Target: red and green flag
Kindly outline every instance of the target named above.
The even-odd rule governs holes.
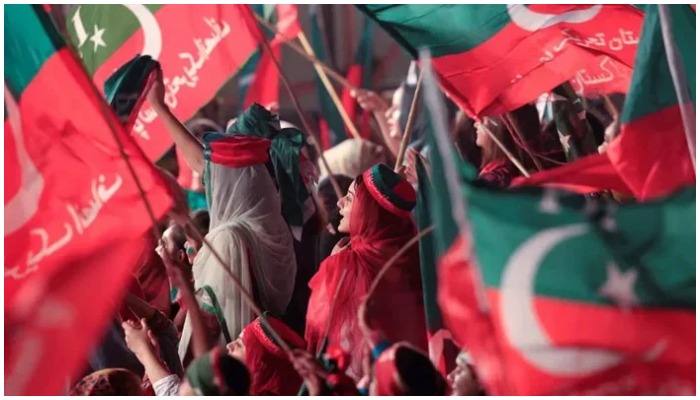
[[[373,25],[370,18],[365,18],[358,46],[353,62],[349,67],[346,76],[346,80],[354,86],[359,88],[372,89],[373,43]],[[351,120],[358,121],[359,131],[362,138],[367,139],[371,136],[371,112],[362,111],[359,121],[357,116],[359,106],[356,101],[350,94],[349,89],[344,88],[342,95],[342,102]]]
[[[186,120],[211,99],[225,82],[240,69],[257,49],[259,42],[243,21],[242,12],[248,5],[157,5],[123,4],[115,5],[75,5],[66,20],[72,43],[96,85],[101,91],[105,81],[114,71],[138,54],[150,56],[160,62],[164,73],[167,103],[179,119]],[[142,108],[131,132],[150,160],[157,160],[171,147],[172,141],[151,107],[146,104]]]
[[[681,105],[677,100],[666,54],[657,7],[645,6],[646,15],[632,81],[621,116],[622,121],[621,134],[609,145],[605,154],[588,157],[562,167],[534,174],[528,179],[519,179],[518,184],[581,186],[583,192],[590,190],[613,190],[631,194],[641,200],[665,196],[684,186],[695,184],[695,174],[686,139],[680,111]],[[673,20],[673,36],[682,56],[682,64],[688,81],[685,89],[689,92],[693,109],[695,102],[695,14],[690,8],[683,5],[672,5],[670,9]]]
[[[246,109],[254,103],[258,103],[267,106],[275,103],[279,105],[279,73],[273,61],[268,53],[264,51],[261,44],[256,51],[240,70],[239,87],[241,110]],[[293,40],[301,30],[298,21],[297,6],[292,4],[255,4],[250,6],[254,13],[262,17],[275,26],[278,32],[288,38]],[[281,63],[281,48],[284,38],[264,29],[274,57]]]
[[[345,133],[344,123],[328,92],[317,73],[315,81],[318,98],[320,114],[318,120],[323,148],[325,150],[338,144],[348,137]],[[324,62],[328,62],[324,31],[320,14],[320,9],[321,5],[309,5],[310,23],[310,41],[316,58]],[[353,98],[352,105],[354,109],[355,103]]]
[[[5,5],[5,89],[5,242],[5,393],[9,395],[59,395],[70,377],[82,368],[91,348],[99,339],[107,322],[118,308],[129,274],[147,249],[143,239],[152,226],[135,180],[139,179],[154,218],[161,218],[173,203],[165,183],[131,137],[125,132],[116,116],[94,86],[77,57],[65,43],[41,5]],[[123,152],[130,161],[131,168],[124,162]]]
[[[443,375],[449,374],[455,367],[459,349],[454,342],[451,334],[444,324],[437,300],[438,285],[437,270],[437,263],[436,240],[429,235],[422,238],[419,243],[422,289],[426,318],[429,356],[433,363]],[[419,232],[433,225],[433,218],[430,212],[436,209],[431,207],[432,202],[441,200],[430,197],[435,192],[425,167],[421,161],[417,160],[416,169],[418,177],[417,202],[414,212]]]
[[[474,5],[441,4],[427,5],[411,4],[407,5],[361,5],[357,7],[375,21],[416,59],[419,49],[429,49],[432,55],[432,64],[446,93],[471,117],[495,115],[520,107],[560,84],[571,79],[583,68],[600,68],[605,56],[628,67],[633,66],[643,15],[641,11],[630,5]]]

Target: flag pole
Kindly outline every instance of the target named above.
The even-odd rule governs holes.
[[[423,71],[422,68],[417,81],[416,87],[410,108],[409,113],[398,153],[394,170],[397,171],[401,168],[413,129],[418,113],[418,105],[422,90],[422,85]]]
[[[133,167],[116,132],[116,128],[112,118],[111,110],[102,96],[89,78],[89,75],[83,64],[76,56],[75,52],[71,50],[71,56],[79,66],[91,84],[89,85],[93,93],[99,100],[101,114],[107,120],[110,131],[117,145],[121,157],[124,161],[138,189],[139,194],[145,206],[152,223],[152,230],[158,241],[160,238],[157,231],[157,221],[151,205],[147,197],[140,180]],[[213,247],[199,232],[194,225],[192,220],[188,215],[186,225],[190,226],[191,230],[200,241],[210,250],[220,265],[233,281],[242,294],[253,311],[260,316],[261,322],[267,329],[283,350],[290,352],[291,348],[281,337],[269,323],[262,313],[260,307],[256,304],[252,295],[245,289],[240,281],[228,268],[223,259]]]
[[[669,5],[659,4],[658,6],[662,35],[669,68],[678,101],[686,139],[691,160],[694,169],[696,165],[695,120],[695,112],[692,100],[688,92],[688,83],[685,72],[678,49],[676,46],[672,30],[672,18]]]
[[[314,68],[326,89],[338,111],[346,126],[354,138],[357,139],[361,138],[361,137],[356,127],[341,102],[324,69],[318,64],[314,63]],[[308,55],[316,57],[312,47],[303,31],[300,31],[298,38]]]
[[[273,33],[279,36],[287,45],[304,58],[322,69],[332,78],[347,89],[356,91],[359,89],[353,85],[342,76],[325,63],[317,59],[316,57],[309,54],[295,43],[292,39],[279,32],[276,27],[262,17],[253,12],[255,19]]]
[[[542,165],[535,155],[534,155],[532,150],[530,149],[525,136],[517,122],[517,120],[512,112],[506,112],[505,117],[501,117],[506,127],[512,135],[517,136],[518,140],[518,144],[528,155],[532,160],[537,169],[540,171],[544,169]]]
[[[425,92],[424,96],[426,105],[430,112],[437,149],[441,155],[445,177],[449,194],[453,217],[459,229],[459,235],[469,244],[464,255],[466,259],[473,259],[473,246],[469,240],[473,232],[467,216],[467,203],[462,196],[460,178],[458,174],[458,168],[454,158],[453,147],[449,135],[447,124],[447,114],[440,100],[440,93],[433,73],[430,54],[428,50],[420,50],[420,61],[426,78],[425,83]],[[480,312],[489,313],[489,308],[485,285],[483,279],[483,274],[478,263],[472,263],[472,270],[474,275],[475,289],[475,294]],[[492,133],[488,133],[496,143],[500,143]]]
[[[257,24],[255,24],[255,20],[265,24],[267,27],[267,22],[260,18],[257,14],[253,12],[249,5],[241,5],[244,9],[244,13],[248,14],[253,18],[244,18],[250,25],[249,27],[258,37],[263,49],[273,62],[288,93],[295,109],[308,136],[319,155],[321,161],[328,172],[328,176],[338,199],[345,197],[329,166],[321,148],[306,119],[304,116],[297,97],[292,88],[277,59],[272,51],[268,42]]]
[[[487,134],[505,154],[508,159],[513,163],[523,176],[530,177],[530,175],[519,160],[515,157],[495,135],[485,124],[483,128]]]

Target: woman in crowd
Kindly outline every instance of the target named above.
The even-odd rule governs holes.
[[[495,187],[500,188],[508,188],[512,179],[520,175],[519,170],[508,157],[508,156],[497,143],[498,142],[509,151],[511,155],[521,160],[520,153],[505,125],[500,119],[487,117],[481,122],[476,122],[475,125],[477,137],[475,142],[482,150],[482,157],[478,180]]]
[[[237,277],[246,290],[254,296],[256,303],[265,309],[280,315],[284,312],[291,298],[296,270],[296,264],[291,233],[281,213],[281,206],[276,187],[266,165],[269,159],[270,140],[225,134],[205,134],[204,147],[190,134],[171,112],[164,101],[164,87],[160,70],[149,96],[149,102],[157,112],[193,171],[203,173],[210,218],[210,229],[205,239],[222,258],[230,273]],[[203,247],[194,260],[193,271],[194,281],[202,308],[216,317],[221,333],[218,343],[226,344],[239,335],[243,328],[254,319],[252,312],[240,291],[209,247]],[[184,361],[190,342],[192,331],[189,314],[186,319],[180,344],[180,356]]]
[[[408,182],[385,165],[379,164],[357,177],[346,194],[338,203],[342,217],[338,227],[339,232],[349,233],[349,237],[337,244],[331,255],[323,261],[318,272],[308,284],[312,291],[307,314],[306,337],[309,351],[315,354],[323,347],[326,340],[330,346],[337,346],[350,354],[349,376],[357,381],[361,378],[362,370],[362,337],[357,325],[357,310],[378,272],[395,253],[418,233],[410,212],[415,204],[415,192]],[[426,349],[425,323],[422,301],[418,248],[417,243],[402,255],[382,279],[381,292],[397,294],[392,300],[390,296],[384,299],[387,306],[397,305],[385,322],[394,328],[387,327],[387,333],[393,341],[407,340],[420,348]],[[397,299],[403,299],[404,304],[395,304]]]

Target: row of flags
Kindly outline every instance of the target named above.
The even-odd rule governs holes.
[[[695,214],[695,191],[678,189],[695,182],[694,166],[688,154],[677,100],[662,38],[657,6],[599,5],[358,5],[367,18],[348,78],[357,87],[370,87],[372,27],[375,22],[415,58],[422,49],[430,50],[430,63],[443,90],[472,118],[508,112],[567,82],[580,94],[625,90],[628,94],[622,116],[622,133],[603,155],[585,156],[565,166],[537,173],[521,185],[546,185],[579,191],[612,190],[655,202],[624,206],[588,201],[554,189],[526,188],[510,193],[493,192],[470,184],[476,173],[466,165],[458,165],[460,184],[473,230],[471,237],[460,236],[453,214],[441,155],[435,144],[436,127],[424,124],[430,142],[432,183],[421,166],[417,222],[422,228],[434,224],[437,230],[421,242],[424,290],[432,360],[445,372],[451,368],[458,344],[469,347],[490,394],[530,394],[581,393],[591,388],[628,386],[629,392],[683,393],[695,379],[686,374],[695,343],[686,335],[694,318],[694,265],[687,255],[696,233],[685,224]],[[244,82],[246,103],[278,98],[277,73],[260,44],[267,39],[277,58],[282,40],[259,28],[253,12],[273,23],[289,39],[300,33],[295,5],[76,5],[67,19],[70,41],[66,44],[42,6],[10,5],[5,8],[5,233],[6,381],[8,394],[57,394],[67,374],[75,374],[118,304],[127,281],[149,233],[151,218],[160,219],[173,206],[172,189],[152,165],[173,143],[148,103],[143,105],[129,133],[104,101],[104,83],[112,73],[139,53],[159,60],[166,79],[166,101],[178,118],[186,121],[236,73]],[[695,105],[695,12],[688,6],[670,6],[674,33]],[[325,141],[328,147],[347,136],[319,81],[322,116],[330,132]],[[312,42],[319,59],[325,54],[317,14],[312,13]],[[362,136],[369,132],[348,92],[343,94],[346,111],[359,122]],[[488,312],[475,294],[486,294]]]

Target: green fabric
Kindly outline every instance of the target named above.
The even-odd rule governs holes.
[[[646,14],[635,61],[635,66],[631,81],[630,87],[621,116],[621,122],[625,124],[674,105],[678,103],[666,55],[661,29],[657,5],[644,6]],[[675,41],[681,55],[689,90],[694,104],[696,85],[695,60],[696,51],[695,44],[696,36],[695,13],[686,5],[671,5],[672,29]]]
[[[4,6],[4,27],[5,45],[4,78],[9,90],[18,101],[26,88],[39,72],[47,60],[65,45],[49,16],[43,9],[41,5],[15,5],[9,4]]]
[[[319,104],[321,113],[328,125],[329,130],[332,132],[331,145],[339,144],[343,139],[345,130],[343,121],[320,77],[316,73],[315,81]],[[310,41],[316,58],[324,62],[328,63],[324,41],[324,37],[319,21],[318,8],[321,5],[310,5],[309,14],[310,12]]]
[[[597,153],[597,148],[592,130],[585,117],[585,112],[581,98],[577,96],[570,83],[568,82],[557,87],[553,90],[554,98],[551,104],[557,131],[568,161],[572,161],[587,155]]]
[[[141,26],[138,18],[147,21],[151,18],[156,18],[156,13],[164,5],[155,5],[91,4],[83,4],[81,5],[72,5],[66,19],[66,26],[70,40],[77,51],[90,75],[94,75],[95,71],[123,45]],[[86,34],[81,43],[81,36],[80,32]]]
[[[419,243],[421,275],[426,321],[429,332],[434,332],[440,329],[443,325],[441,314],[437,301],[437,280],[436,257],[433,233],[420,239]],[[417,160],[416,167],[418,178],[417,203],[414,212],[418,230],[422,231],[432,225],[432,221],[430,213],[430,201],[431,183],[422,161]]]
[[[534,284],[535,295],[604,305],[612,302],[598,293],[608,277],[608,266],[613,265],[622,273],[637,273],[638,277],[634,285],[634,293],[644,307],[695,308],[695,227],[687,222],[695,219],[695,189],[688,189],[665,201],[619,206],[615,202],[608,203],[604,200],[585,200],[582,196],[568,195],[558,199],[547,198],[553,193],[538,189],[513,191],[509,193],[467,187],[469,215],[475,234],[474,242],[477,257],[488,286],[499,287],[506,268],[516,251],[523,251],[530,242],[531,259],[537,251],[535,242],[554,229],[578,226],[585,230],[581,233],[559,242],[546,254],[537,268]],[[554,203],[557,212],[543,212],[543,204]],[[584,210],[594,205],[601,211],[589,217]],[[605,231],[606,221],[612,221],[617,226],[614,231]]]
[[[303,181],[299,167],[301,151],[304,145],[304,137],[301,131],[294,128],[287,128],[278,130],[279,118],[257,103],[251,106],[239,116],[235,123],[227,131],[226,135],[248,135],[271,140],[270,158],[282,204],[282,213],[287,223],[291,226],[303,226],[304,222],[303,217],[304,204],[310,195]]]
[[[224,336],[226,343],[230,343],[232,340],[231,336],[230,336],[226,321],[223,315],[223,313],[213,289],[208,285],[201,287],[209,296],[212,303],[211,305],[220,327]]]
[[[511,21],[505,5],[426,4],[413,4],[391,5],[371,4],[367,5],[357,5],[358,9],[374,20],[407,51],[415,58],[418,58],[417,50],[423,48],[429,49],[432,57],[437,57],[469,51],[484,43],[506,26]]]
[[[370,169],[370,174],[372,178],[372,183],[384,197],[401,210],[411,211],[415,205],[415,203],[407,199],[401,198],[393,189],[398,185],[402,183],[407,184],[405,180],[387,166],[383,164],[377,164]]]
[[[141,98],[144,96],[143,90],[152,71],[159,68],[159,63],[148,56],[137,55],[131,60],[115,71],[104,83],[104,92],[107,101],[123,123],[126,122]]]
[[[355,53],[354,64],[362,65],[362,80],[361,87],[366,88],[372,88],[372,74],[373,52],[373,24],[370,18],[366,18],[364,22],[361,36],[357,52]]]
[[[192,212],[204,209],[208,209],[206,195],[207,194],[189,190],[185,190],[186,195],[189,208]]]

